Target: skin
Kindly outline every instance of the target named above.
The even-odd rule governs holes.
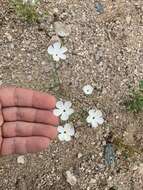
[[[57,136],[57,131],[56,127],[59,123],[59,119],[55,116],[54,116],[52,112],[55,107],[56,103],[56,98],[53,96],[48,94],[27,89],[12,87],[2,88],[0,90],[0,155],[19,154],[31,153],[38,152],[48,147],[49,143]]]

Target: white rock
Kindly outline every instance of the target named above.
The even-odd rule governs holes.
[[[91,184],[95,184],[97,180],[93,178],[92,177],[89,183]]]
[[[81,158],[83,156],[82,153],[78,153],[78,158]]]
[[[109,176],[108,180],[111,181],[112,180],[112,176]]]
[[[6,32],[5,35],[9,42],[13,41],[12,40],[12,37],[10,33]]]
[[[126,18],[127,25],[128,24],[130,24],[131,20],[131,16],[129,14]]]
[[[138,172],[142,177],[143,175],[143,163],[140,163],[138,168]]]
[[[77,183],[77,179],[76,178],[70,171],[66,171],[66,179],[68,183],[72,186],[73,186]]]
[[[53,11],[54,13],[58,13],[59,12],[58,8],[54,8]]]
[[[25,162],[25,158],[22,154],[22,156],[18,156],[17,159],[17,163],[20,164],[24,164]]]

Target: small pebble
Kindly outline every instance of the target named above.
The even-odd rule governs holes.
[[[81,158],[83,156],[82,153],[78,153],[78,156],[76,157]]]
[[[129,14],[126,18],[127,25],[128,24],[130,24],[131,20],[131,16]]]
[[[110,175],[108,179],[110,182],[112,179],[112,177]]]
[[[10,33],[6,32],[5,35],[9,42],[13,41],[12,40],[12,37]]]
[[[77,183],[77,179],[76,178],[70,171],[66,171],[66,179],[68,183],[72,186],[73,186]]]
[[[101,14],[102,13],[104,12],[104,8],[102,4],[99,2],[97,2],[95,6],[97,12]]]
[[[25,159],[23,155],[22,156],[18,156],[17,159],[17,163],[20,164],[24,164],[25,163]]]
[[[97,180],[92,178],[91,179],[89,183],[91,184],[95,184]]]

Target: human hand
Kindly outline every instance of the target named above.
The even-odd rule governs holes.
[[[2,88],[0,90],[0,154],[2,155],[17,154],[21,154],[37,152],[47,148],[51,140],[57,136],[57,130],[55,126],[59,124],[59,119],[53,115],[52,111],[55,107],[56,101],[55,97],[47,94],[27,89],[12,87]]]

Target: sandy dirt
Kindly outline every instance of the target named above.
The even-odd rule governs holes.
[[[82,116],[75,117],[73,121],[76,131],[76,137],[68,143],[61,143],[58,139],[53,142],[47,150],[36,154],[29,154],[24,156],[24,164],[17,163],[17,156],[0,157],[0,190],[139,190],[143,189],[143,139],[142,135],[143,131],[143,113],[135,115],[127,111],[122,102],[129,96],[131,89],[138,88],[139,80],[143,79],[143,0],[109,0],[99,1],[103,4],[104,11],[100,14],[96,8],[97,0],[45,0],[40,3],[38,7],[39,11],[48,11],[48,16],[39,22],[30,24],[20,19],[10,5],[8,0],[0,0],[0,82],[2,86],[15,85],[22,87],[28,87],[46,92],[50,92],[58,97],[73,101],[75,111],[87,110],[95,106],[103,112],[106,122],[101,126],[96,129],[90,128],[86,123],[82,121]],[[68,49],[67,59],[58,63],[56,73],[53,73],[53,65],[54,63],[47,53],[48,44],[53,35],[55,35],[53,24],[57,20],[71,26],[71,34],[63,39],[63,42]],[[116,164],[112,167],[106,167],[103,154],[107,138],[111,131],[113,135],[113,144],[116,154]],[[86,98],[82,91],[82,87],[86,84],[92,84],[95,88],[93,95],[88,98]],[[70,171],[76,178],[76,184],[72,186],[67,181],[66,171]],[[61,84],[57,87],[53,87],[58,76]]]

